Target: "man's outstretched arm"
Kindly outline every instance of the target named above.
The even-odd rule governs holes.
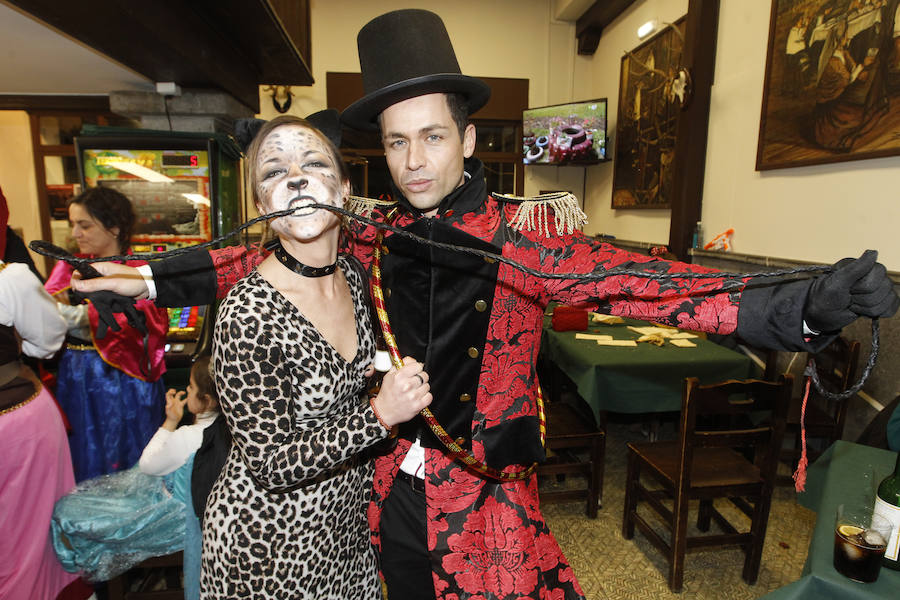
[[[71,284],[78,291],[86,293],[105,290],[138,299],[148,298],[154,300],[158,306],[173,307],[211,304],[217,298],[222,298],[234,283],[253,270],[263,258],[258,252],[241,247],[229,247],[220,250],[191,252],[163,260],[155,261],[141,267],[134,267],[106,262],[93,264],[104,277],[86,280],[80,279],[77,273]]]

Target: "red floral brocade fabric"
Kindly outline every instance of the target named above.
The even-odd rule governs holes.
[[[438,600],[537,599],[583,599],[582,589],[540,512],[536,477],[501,483],[474,474],[436,448],[425,448],[427,546],[430,553],[435,593]],[[582,308],[728,335],[736,329],[740,289],[722,293],[723,279],[677,279],[655,281],[633,276],[616,276],[594,281],[579,279],[549,279],[528,274],[506,264],[499,266],[477,387],[471,439],[473,455],[484,460],[484,436],[493,428],[512,419],[536,417],[538,382],[534,366],[539,352],[543,312],[552,301]],[[632,254],[577,233],[562,235],[512,230],[507,224],[515,210],[488,197],[474,210],[447,211],[436,218],[476,238],[495,245],[503,256],[544,273],[601,273],[616,266],[660,273],[706,272],[710,269]],[[368,512],[373,544],[380,549],[380,514],[410,442],[401,439],[391,452],[376,458],[376,472]],[[258,264],[258,256],[237,248],[212,252],[218,270],[219,295],[244,274],[246,266]],[[354,230],[349,247],[368,269],[371,265],[375,227]],[[452,349],[432,348],[431,364],[440,365],[440,353]],[[393,224],[404,227],[416,219],[406,213]],[[440,397],[440,390],[433,390],[436,402],[457,400]],[[529,465],[514,465],[511,469],[525,469]],[[395,330],[398,340],[404,332]]]

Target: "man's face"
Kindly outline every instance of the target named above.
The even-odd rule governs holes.
[[[462,141],[452,118],[444,93],[435,93],[412,98],[390,106],[381,113],[381,132],[387,162],[393,181],[412,205],[427,215],[432,216],[443,198],[464,182],[463,161],[472,155],[475,145],[475,128],[471,124],[467,126]]]

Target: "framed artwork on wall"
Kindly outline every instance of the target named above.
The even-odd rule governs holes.
[[[757,171],[900,155],[900,0],[773,0],[772,4],[756,166]]]
[[[686,102],[684,78],[688,72],[680,67],[684,41],[685,19],[681,18],[624,56],[621,65],[615,141],[615,162],[613,183],[612,208],[669,208],[673,191],[674,173],[670,167],[675,151],[676,128],[682,105]]]

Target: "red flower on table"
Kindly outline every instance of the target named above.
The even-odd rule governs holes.
[[[448,573],[453,575],[457,585],[468,594],[485,593],[502,598],[515,594],[526,595],[536,587],[538,574],[535,558],[528,551],[527,541],[534,538],[534,526],[525,527],[514,509],[500,503],[494,497],[488,497],[482,507],[470,513],[463,527],[463,533],[448,536],[449,553],[443,557],[442,566]]]

